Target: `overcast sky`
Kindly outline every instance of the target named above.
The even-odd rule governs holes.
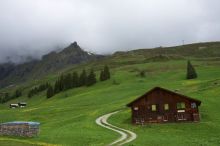
[[[8,56],[34,55],[38,57],[48,52],[65,46],[76,40],[80,46],[86,50],[98,53],[111,53],[118,50],[126,50],[138,48],[149,48],[153,47],[178,45],[182,44],[182,40],[185,40],[185,43],[190,43],[206,41],[220,41],[220,0],[129,0],[0,0],[0,62],[4,61]],[[15,60],[19,59],[14,57]]]

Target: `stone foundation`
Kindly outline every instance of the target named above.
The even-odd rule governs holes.
[[[33,137],[38,135],[39,133],[39,127],[40,123],[36,122],[7,122],[9,123],[4,123],[0,124],[0,135],[13,136],[29,137]]]

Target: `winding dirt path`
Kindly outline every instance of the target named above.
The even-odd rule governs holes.
[[[120,134],[121,136],[121,137],[114,141],[110,144],[108,146],[116,145],[120,146],[124,144],[128,143],[134,140],[137,136],[134,132],[121,128],[108,123],[107,121],[109,117],[113,115],[114,114],[118,113],[120,111],[115,111],[117,112],[113,112],[102,116],[96,119],[96,123],[101,126],[108,129],[116,132]]]

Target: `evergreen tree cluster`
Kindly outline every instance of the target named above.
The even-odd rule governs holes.
[[[187,63],[187,70],[186,79],[193,79],[197,78],[197,74],[195,69],[189,60]]]
[[[22,91],[19,89],[18,89],[11,95],[7,92],[3,94],[0,98],[0,103],[4,103],[8,101],[19,97],[22,96]]]
[[[97,81],[96,80],[96,75],[93,70],[92,68],[87,76],[86,70],[82,70],[82,71],[79,75],[77,72],[69,73],[65,75],[61,75],[57,80],[54,85],[54,87],[50,85],[47,91],[47,98],[50,98],[56,94],[57,94],[66,90],[75,88],[85,86],[90,86],[94,85]]]
[[[14,94],[14,97],[17,98],[21,96],[22,96],[22,91],[18,89],[17,89]]]
[[[30,98],[35,95],[45,90],[47,90],[46,94],[47,98],[50,98],[56,94],[64,91],[70,89],[85,86],[91,86],[97,83],[96,75],[93,69],[90,70],[88,74],[87,73],[85,69],[79,74],[76,72],[70,73],[63,75],[62,75],[58,78],[53,86],[48,83],[42,84],[38,86],[35,87],[28,92],[28,97]],[[0,103],[4,103],[12,99],[22,96],[22,91],[17,89],[11,97],[9,93],[5,93],[0,95]],[[110,72],[108,66],[104,66],[104,67],[100,74],[100,81],[104,81],[110,79]]]
[[[50,83],[44,83],[46,84],[42,84],[36,87],[35,87],[28,92],[28,97],[30,98],[35,95],[45,90],[47,90],[50,85],[48,84]]]
[[[101,70],[100,75],[100,81],[104,81],[110,79],[110,73],[109,69],[107,65],[105,65],[103,70]]]

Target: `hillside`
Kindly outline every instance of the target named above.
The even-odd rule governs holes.
[[[119,63],[123,61],[123,60],[127,60],[128,64],[140,62],[141,63],[146,62],[157,61],[163,59],[169,60],[169,58],[172,59],[194,58],[201,59],[206,59],[210,58],[215,59],[219,59],[220,53],[220,42],[209,42],[205,43],[199,43],[170,47],[162,47],[150,49],[138,49],[130,51],[124,52],[117,52],[113,54],[113,60],[111,61],[118,61]],[[161,59],[160,56],[164,56]],[[156,59],[154,58],[157,57]]]
[[[17,65],[10,63],[0,64],[0,87],[8,86],[9,85],[13,85],[16,83],[18,83],[26,81],[29,79],[37,79],[41,78],[50,73],[54,72],[58,72],[72,65],[81,63],[93,60],[99,59],[103,57],[102,55],[98,55],[87,52],[82,49],[81,48],[76,42],[74,42],[67,47],[62,50],[63,51],[57,52],[50,52],[50,53],[43,56],[41,60],[32,60],[32,61]]]
[[[202,46],[210,44],[210,53],[205,53],[202,51],[198,51],[202,44],[192,44],[197,51],[198,55],[192,54],[189,46],[184,49],[178,49],[178,47],[152,49],[152,50],[144,49],[126,52],[121,52],[102,59],[102,61],[94,61],[72,66],[62,72],[66,73],[76,71],[80,72],[82,68],[89,69],[93,67],[96,72],[97,78],[102,67],[107,63],[110,67],[112,76],[111,80],[100,82],[90,87],[82,87],[65,91],[47,100],[44,91],[28,100],[26,93],[37,84],[48,81],[53,82],[57,75],[49,74],[37,82],[30,80],[19,86],[24,90],[24,95],[7,103],[0,106],[0,122],[19,120],[37,121],[41,123],[41,131],[39,136],[31,139],[29,138],[0,137],[0,145],[20,143],[25,146],[34,145],[63,145],[102,146],[110,143],[119,136],[118,134],[98,126],[95,123],[96,118],[104,114],[120,109],[123,110],[109,119],[109,122],[113,124],[135,132],[138,136],[136,140],[126,145],[141,146],[163,145],[166,146],[183,146],[188,145],[192,146],[205,145],[211,145],[216,146],[220,144],[220,114],[218,110],[220,90],[220,68],[219,70],[220,62],[218,52],[220,43],[204,43]],[[203,101],[200,108],[201,118],[201,122],[197,123],[167,124],[154,124],[142,126],[133,126],[130,122],[130,109],[125,107],[125,105],[149,90],[156,86],[160,86],[172,90],[178,89],[178,92]],[[198,74],[198,79],[186,80],[186,67],[187,59],[190,59]],[[7,104],[19,101],[26,101],[29,105],[23,109],[9,109]],[[140,77],[139,75],[142,70],[146,71],[146,77]],[[1,91],[13,91],[14,87],[1,89]],[[178,50],[176,54],[174,50]],[[216,53],[212,53],[215,49]]]
[[[112,67],[129,64],[145,63],[149,62],[162,61],[175,60],[191,58],[197,58],[197,60],[220,60],[220,42],[214,42],[202,43],[190,44],[181,46],[167,47],[162,47],[150,49],[138,49],[130,51],[124,52],[117,52],[110,56],[103,58],[105,56],[89,53],[81,49],[81,48],[76,42],[59,52],[52,52],[48,54],[44,55],[41,61],[35,60],[18,65],[16,65],[9,63],[4,64],[0,64],[0,87],[4,87],[10,85],[16,85],[16,83],[27,81],[30,79],[39,79],[45,77],[52,72],[56,76],[61,73],[72,68],[78,68],[75,66],[83,63],[87,64],[85,66],[91,65],[94,66],[99,66],[100,62],[99,59],[102,59],[102,64],[111,64]]]

